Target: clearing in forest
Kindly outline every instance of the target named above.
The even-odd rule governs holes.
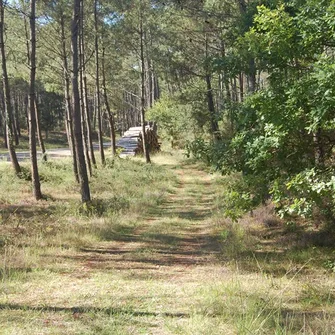
[[[207,172],[190,162],[170,156],[157,156],[152,167],[129,159],[113,161],[91,181],[94,195],[97,199],[89,209],[76,208],[75,185],[68,186],[70,178],[64,171],[71,166],[61,163],[48,163],[42,172],[49,200],[38,204],[23,195],[30,190],[24,180],[19,182],[20,195],[13,191],[13,180],[4,180],[4,172],[10,173],[7,167],[2,167],[1,187],[8,187],[9,200],[0,199],[1,219],[0,238],[2,258],[0,266],[1,275],[0,292],[0,334],[335,334],[334,310],[334,274],[322,266],[328,259],[329,249],[308,246],[309,241],[301,231],[286,231],[282,224],[274,220],[262,209],[234,224],[223,218],[220,212],[220,198],[225,186],[225,178]],[[293,245],[298,237],[306,239],[306,244],[299,247]]]

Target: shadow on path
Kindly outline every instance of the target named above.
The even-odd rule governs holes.
[[[52,312],[65,312],[74,314],[75,313],[102,313],[107,315],[111,315],[128,314],[134,316],[144,316],[159,317],[157,316],[176,318],[186,318],[191,315],[184,313],[154,312],[145,312],[133,310],[129,308],[125,309],[117,308],[101,308],[89,306],[62,307],[54,306],[32,306],[16,304],[9,304],[0,304],[0,310],[16,310],[29,311]]]

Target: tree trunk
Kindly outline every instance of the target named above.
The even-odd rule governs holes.
[[[87,170],[84,153],[83,146],[83,141],[81,127],[81,122],[80,99],[78,83],[78,74],[79,70],[78,61],[78,38],[79,28],[80,10],[81,0],[74,0],[73,6],[72,33],[71,41],[72,47],[72,62],[73,66],[72,77],[72,87],[73,93],[72,97],[73,101],[73,114],[75,142],[78,169],[81,189],[81,199],[83,203],[89,202],[91,200]]]
[[[29,101],[28,96],[27,94],[24,98],[23,104],[24,106],[25,115],[26,119],[26,126],[29,133],[29,115],[28,110],[29,106],[28,99]]]
[[[250,93],[254,93],[256,90],[256,85],[257,81],[256,76],[256,68],[255,61],[254,59],[250,59],[249,64],[248,85],[248,92]]]
[[[19,143],[19,140],[18,133],[16,125],[17,125],[16,120],[16,115],[15,102],[12,98],[11,100],[12,112],[12,128],[13,140],[16,147]]]
[[[95,38],[95,45],[96,79],[96,92],[97,96],[96,105],[97,110],[96,108],[98,123],[98,139],[99,149],[101,160],[102,165],[104,166],[105,164],[105,159],[103,143],[102,130],[102,121],[101,112],[100,89],[99,68],[99,53],[98,32],[98,18],[97,14],[98,8],[98,1],[96,0],[94,2],[94,16]]]
[[[21,130],[19,118],[19,107],[18,100],[15,96],[14,103],[14,121],[16,130],[15,139],[15,145],[19,145],[19,143],[21,135]]]
[[[237,85],[237,81],[235,76],[232,81],[232,101],[234,102],[238,102],[238,98]]]
[[[207,65],[205,70],[206,72],[205,77],[207,92],[206,90],[208,109],[210,117],[211,132],[213,139],[214,142],[218,141],[220,136],[219,135],[219,129],[215,107],[212,88],[210,70],[208,65]],[[205,34],[205,49],[206,55],[205,53],[206,59],[208,56],[208,36],[206,32]]]
[[[36,97],[35,92],[36,63],[36,42],[35,19],[36,21],[35,12],[35,0],[30,0],[30,50],[29,56],[30,64],[30,78],[29,101],[29,109],[28,113],[29,117],[29,139],[30,147],[31,169],[32,178],[33,194],[36,200],[42,199],[38,169],[37,159],[36,144],[36,124],[35,101]]]
[[[36,93],[34,93],[34,97],[35,99],[34,104],[35,112],[34,110],[35,115],[36,129],[39,145],[42,153],[42,159],[47,162],[47,157],[43,139],[41,132],[40,121],[38,112],[37,103]],[[27,53],[28,65],[30,62],[30,58],[31,56],[29,46],[29,36],[26,19],[26,16],[24,16],[24,23],[26,39]],[[35,39],[35,49],[36,47],[36,37]]]
[[[116,156],[116,141],[115,128],[114,115],[111,111],[108,99],[107,89],[106,85],[105,66],[105,48],[103,48],[102,55],[102,85],[104,97],[105,104],[108,116],[108,118],[110,129],[111,144],[112,152],[113,156]]]
[[[256,69],[255,62],[254,58],[250,58],[249,61],[249,68],[247,74],[247,89],[248,93],[254,93],[256,90],[256,82],[257,84],[256,77]],[[237,0],[237,3],[239,7],[240,12],[243,16],[247,15],[247,8],[248,2],[245,0]],[[245,28],[249,29],[249,26]]]
[[[145,91],[146,93],[145,98],[146,106],[146,110],[150,109],[151,105],[150,83],[151,79],[150,70],[150,61],[147,54],[144,56],[145,60]],[[147,39],[146,34],[144,34],[144,43],[146,40]],[[146,45],[145,48],[143,49],[146,49]]]
[[[87,82],[86,71],[85,49],[84,32],[84,26],[82,21],[81,27],[81,34],[82,38],[80,40],[80,49],[82,57],[82,61],[81,70],[82,76],[83,98],[84,108],[83,113],[85,121],[86,126],[87,140],[88,149],[90,154],[90,160],[92,165],[96,168],[96,162],[94,150],[93,146],[92,129],[90,113],[89,107],[88,96]],[[82,4],[81,11],[81,16],[83,22],[84,19],[83,2]]]
[[[84,104],[84,109],[83,113],[85,116],[85,120],[87,135],[88,147],[90,154],[91,162],[94,167],[96,167],[96,162],[94,150],[93,146],[92,129],[91,120],[90,115],[88,98],[87,85],[87,80],[85,68],[85,58],[83,61],[83,70],[82,68],[83,74],[83,79],[82,77],[83,83]],[[83,53],[83,57],[85,57],[84,52]]]
[[[244,100],[244,82],[243,73],[240,72],[239,75],[239,83],[240,93],[239,91],[240,95],[240,102],[243,102]]]
[[[81,106],[82,116],[82,120],[81,124],[82,128],[83,142],[85,158],[89,173],[90,176],[92,176],[92,167],[89,152],[88,138],[87,131],[85,113],[84,84],[83,77],[84,57],[83,50],[82,46],[84,45],[84,26],[83,19],[84,15],[83,6],[83,1],[81,7],[80,27],[79,40],[79,51],[80,69],[79,73]]]
[[[151,66],[150,83],[150,107],[154,107],[153,106],[155,102],[155,77],[152,63],[151,61]]]
[[[74,140],[74,135],[72,114],[72,110],[70,92],[70,82],[68,65],[66,48],[65,27],[64,17],[64,13],[62,13],[61,18],[61,36],[62,52],[62,56],[64,79],[64,92],[66,111],[66,119],[65,123],[69,146],[72,155],[73,163],[73,169],[76,181],[79,183],[79,178],[76,154],[76,150]]]
[[[205,80],[206,78],[207,94],[207,98],[208,108],[210,116],[211,131],[213,138],[214,142],[220,139],[219,132],[218,121],[217,121],[215,108],[213,96],[211,81],[211,78],[209,74],[206,74]]]
[[[85,106],[84,101],[84,94],[82,76],[82,72],[81,70],[79,71],[80,75],[80,95],[81,103],[82,119],[81,123],[82,129],[83,141],[83,145],[86,163],[88,168],[89,174],[91,176],[93,175],[92,170],[92,166],[90,157],[89,152],[88,140],[86,122],[84,110]]]
[[[4,116],[5,111],[3,110],[6,108],[1,108],[0,111],[0,136],[4,135],[3,134],[3,130],[5,126],[4,123],[5,125],[5,114]],[[1,49],[1,44],[0,47]],[[1,97],[1,92],[0,95]],[[1,25],[1,21],[0,23]]]
[[[14,170],[17,175],[21,172],[21,170],[16,154],[13,142],[12,125],[13,119],[12,114],[12,110],[10,94],[10,90],[7,71],[6,57],[5,53],[4,36],[4,4],[2,0],[0,0],[0,43],[2,62],[3,85],[4,97],[5,114],[6,124],[6,138],[10,159],[12,163]]]
[[[41,130],[40,121],[38,110],[37,99],[35,94],[35,99],[34,103],[35,111],[36,124],[37,136],[39,143],[40,148],[42,153],[42,159],[45,161],[47,161],[47,156],[43,139]]]
[[[7,126],[5,121],[4,132],[4,137],[3,135],[4,143],[4,148],[7,149],[8,149],[8,141],[7,130]]]
[[[157,76],[154,76],[154,97],[155,101],[159,99],[160,97],[160,90],[159,81]]]
[[[147,145],[146,131],[145,118],[145,98],[146,94],[145,85],[145,68],[144,47],[144,41],[143,20],[143,13],[141,9],[140,18],[140,48],[141,70],[141,121],[143,140],[143,154],[146,160],[146,163],[151,163],[149,149]]]

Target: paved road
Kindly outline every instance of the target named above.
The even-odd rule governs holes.
[[[49,149],[47,150],[47,154],[48,158],[53,158],[68,157],[72,156],[69,148],[57,148],[55,149]],[[16,152],[19,161],[22,161],[30,159],[30,155],[29,151],[23,151],[21,152]],[[10,161],[10,158],[8,153],[2,153],[4,154],[0,154],[0,161]],[[42,155],[41,151],[37,151],[37,155],[40,159]],[[104,147],[109,147],[111,143],[107,142],[105,144],[104,142]],[[93,144],[95,150],[98,150],[98,144]]]
[[[141,127],[133,127],[124,133],[123,137],[119,139],[116,143],[117,147],[123,148],[123,152],[119,156],[123,158],[129,156],[135,156],[135,150],[137,146],[137,142],[141,131]],[[70,152],[69,148],[59,148],[55,149],[48,149],[47,152],[48,158],[52,158],[67,157],[71,156],[71,152]],[[21,152],[16,152],[19,161],[23,161],[29,159],[30,157],[29,151],[25,151]],[[8,153],[0,154],[0,161],[10,161],[9,155]],[[110,142],[105,142],[103,147],[107,148],[110,146]],[[95,150],[98,150],[98,144],[94,143],[93,146]],[[37,151],[38,158],[42,157],[41,151]]]
[[[60,148],[58,149],[53,149],[47,150],[47,156],[50,157],[62,157],[71,156],[71,151],[67,148]],[[29,151],[24,151],[22,152],[16,152],[17,157],[19,161],[22,161],[30,159],[30,155]],[[4,154],[0,154],[0,161],[10,161],[10,158],[8,153],[2,153]],[[39,159],[42,155],[41,151],[38,151],[37,155]]]

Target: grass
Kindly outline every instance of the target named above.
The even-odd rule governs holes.
[[[289,230],[285,224],[274,217],[269,206],[261,208],[234,224],[223,218],[220,207],[224,178],[210,173],[194,162],[184,160],[180,154],[163,153],[153,158],[154,164],[146,166],[141,159],[108,160],[106,168],[98,168],[91,179],[92,203],[84,209],[79,203],[79,187],[74,181],[69,160],[54,160],[40,165],[43,192],[48,198],[40,202],[34,201],[30,194],[30,182],[25,179],[16,179],[8,164],[0,164],[0,187],[2,191],[0,199],[0,312],[1,334],[237,334],[335,334],[334,312],[335,291],[333,265],[335,260],[333,247],[320,243],[323,234],[310,228]]]

